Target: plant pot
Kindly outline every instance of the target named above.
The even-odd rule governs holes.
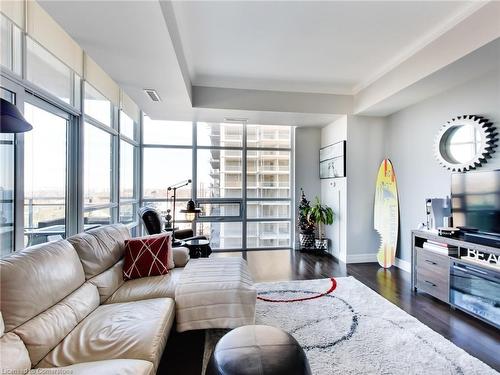
[[[327,251],[328,249],[328,239],[315,239],[315,248],[318,250],[322,250]]]
[[[303,250],[304,249],[314,248],[315,242],[315,237],[314,233],[310,234],[304,233],[300,233],[299,236],[300,246]]]

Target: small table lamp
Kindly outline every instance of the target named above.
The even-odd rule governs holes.
[[[196,218],[196,216],[202,212],[202,210],[196,206],[193,200],[189,200],[187,203],[186,209],[179,210],[181,211],[179,212],[185,213],[186,220],[190,221],[194,221]]]

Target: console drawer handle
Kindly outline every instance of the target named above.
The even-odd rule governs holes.
[[[437,263],[433,261],[426,259],[425,258],[425,262],[430,263],[428,264],[436,265]]]
[[[425,280],[424,281],[434,287],[437,285],[429,281]]]

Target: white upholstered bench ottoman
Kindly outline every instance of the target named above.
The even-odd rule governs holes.
[[[175,296],[177,331],[181,332],[191,330],[217,328],[234,328],[245,325],[254,324],[255,318],[256,290],[245,260],[238,257],[228,257],[226,258],[211,258],[191,259],[183,271],[176,287]]]

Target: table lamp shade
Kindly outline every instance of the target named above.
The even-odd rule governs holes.
[[[192,221],[197,217],[195,216],[203,211],[201,209],[196,207],[194,202],[193,200],[189,200],[187,203],[186,209],[180,210],[180,212],[185,213],[186,217],[186,220],[191,221]]]
[[[32,126],[26,121],[21,113],[17,107],[8,101],[1,98],[0,117],[0,133],[19,133],[28,131],[32,130]]]

